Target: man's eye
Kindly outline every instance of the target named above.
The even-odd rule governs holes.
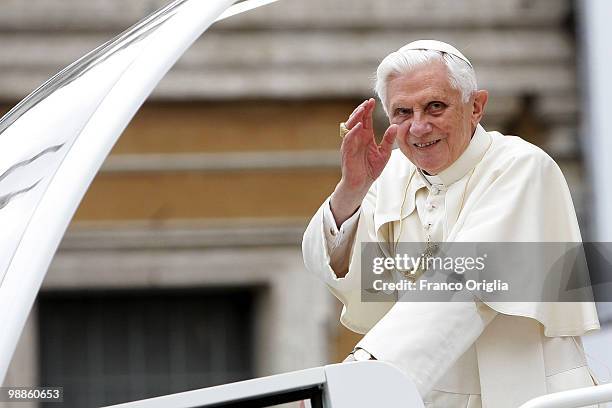
[[[429,111],[433,113],[439,113],[442,111],[443,111],[446,106],[444,103],[440,102],[433,102],[429,104]]]
[[[396,115],[409,115],[411,112],[411,110],[407,108],[397,108],[396,111]]]

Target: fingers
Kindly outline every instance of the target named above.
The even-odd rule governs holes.
[[[358,122],[363,122],[365,129],[372,129],[372,113],[375,107],[375,101],[372,97],[359,105],[352,113],[349,118],[345,123],[348,129],[352,129]]]
[[[367,139],[368,133],[363,133],[363,126],[362,122],[358,122],[345,136],[343,139],[342,147],[355,154],[366,145],[372,140]]]
[[[365,129],[373,129],[373,113],[375,106],[375,101],[373,98],[369,98],[364,108],[363,120]]]
[[[355,109],[351,114],[348,119],[345,123],[348,128],[351,129],[355,124],[361,120],[361,115],[363,112],[366,105],[367,101],[365,101],[355,108]]]
[[[392,123],[386,131],[381,142],[380,146],[380,152],[384,154],[389,154],[392,150],[394,142],[398,132],[398,125]]]
[[[346,135],[344,139],[347,140],[359,139],[354,136],[356,135],[360,132],[363,127],[363,126],[362,122],[358,122]]]
[[[346,127],[350,130],[358,123],[362,122],[362,116],[364,111],[364,107],[360,105],[353,113],[345,123]]]
[[[359,109],[365,107],[368,101],[369,100],[366,100],[356,107],[354,111],[353,111],[349,117],[349,119],[354,116]]]

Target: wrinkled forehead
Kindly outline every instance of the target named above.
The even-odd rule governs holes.
[[[441,61],[432,61],[421,65],[419,65],[406,72],[392,73],[389,75],[387,83],[387,101],[391,103],[400,96],[404,99],[412,97],[416,98],[421,97],[434,97],[447,99],[452,98],[460,98],[460,90],[453,86],[446,65]]]

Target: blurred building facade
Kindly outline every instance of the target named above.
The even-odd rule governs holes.
[[[569,0],[406,0],[402,2],[387,0],[284,0],[214,26],[185,55],[163,81],[126,130],[85,197],[51,267],[18,348],[6,384],[62,385],[74,406],[99,405],[206,386],[256,376],[298,369],[341,360],[358,338],[338,325],[339,306],[321,284],[304,272],[299,243],[308,219],[332,190],[340,177],[337,128],[358,103],[370,96],[374,70],[383,56],[414,39],[433,38],[456,44],[474,63],[481,88],[491,91],[484,127],[521,136],[543,148],[556,159],[568,180],[583,229],[588,229],[588,209],[578,133],[579,112],[573,2]],[[40,0],[25,2],[7,0],[0,7],[0,101],[6,111],[52,74],[164,4],[163,0]],[[383,132],[386,119],[377,111],[377,127]]]

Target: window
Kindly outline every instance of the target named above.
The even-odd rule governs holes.
[[[212,292],[160,292],[48,293],[42,293],[38,302],[40,333],[41,385],[64,386],[64,407],[88,407],[119,403],[246,379],[253,376],[253,292],[246,290],[221,290]]]

